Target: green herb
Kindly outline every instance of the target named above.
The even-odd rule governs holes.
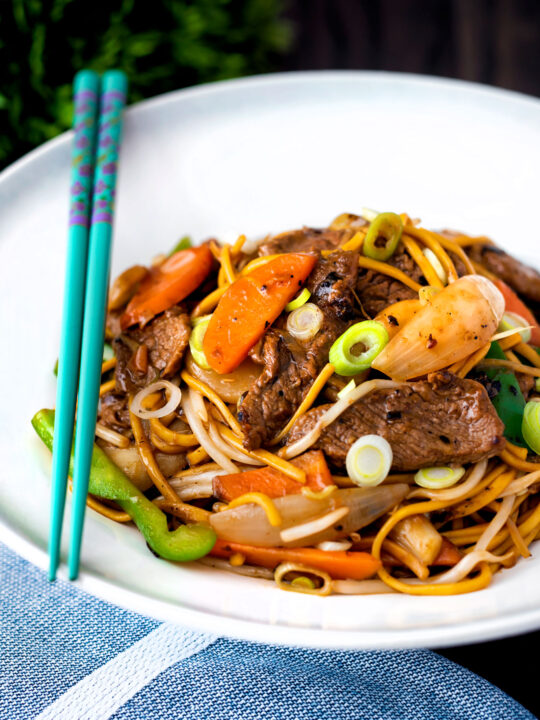
[[[290,46],[291,28],[281,15],[283,0],[163,0],[149,8],[148,3],[131,0],[111,0],[107,4],[82,3],[75,0],[6,0],[2,5],[0,32],[0,66],[2,70],[2,86],[0,94],[0,168],[29,150],[70,127],[72,119],[71,83],[75,72],[86,67],[100,72],[115,67],[126,71],[130,81],[130,101],[134,102],[164,92],[201,83],[270,71],[275,68],[277,57]]]

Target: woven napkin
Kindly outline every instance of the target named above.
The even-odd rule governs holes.
[[[198,632],[138,615],[97,599],[61,580],[49,584],[43,572],[0,544],[0,720],[105,720],[109,718],[116,720],[271,720],[275,719],[392,720],[534,720],[533,715],[489,682],[429,650],[379,651],[337,651],[288,648],[232,640]]]

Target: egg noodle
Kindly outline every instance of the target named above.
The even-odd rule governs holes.
[[[324,231],[299,230],[254,242],[241,236],[230,245],[211,240],[200,248],[184,248],[135,273],[126,271],[113,284],[110,296],[124,301],[110,306],[106,339],[115,353],[103,362],[96,444],[164,518],[170,535],[181,527],[210,526],[216,537],[200,560],[216,568],[271,581],[284,590],[316,595],[397,592],[418,595],[453,595],[487,588],[495,574],[529,557],[540,534],[540,426],[534,426],[532,404],[539,398],[540,359],[533,297],[509,282],[508,267],[524,267],[484,237],[426,230],[405,214],[365,212],[361,215],[341,214]],[[117,523],[135,522],[156,554],[164,556],[146,528],[113,493],[88,495],[88,507]],[[418,418],[412,434],[395,435],[414,407],[433,409],[433,418]],[[523,326],[493,341],[505,311],[524,318]],[[300,316],[302,334],[296,337],[285,321],[292,310]],[[352,282],[339,275],[342,259],[355,262]],[[188,280],[177,270],[179,253],[186,254]],[[191,330],[206,318],[207,328],[198,340]],[[416,465],[409,459],[420,432]],[[345,310],[344,296],[351,299],[352,310]],[[445,394],[447,386],[454,388],[451,402]],[[336,269],[319,279],[326,266]],[[353,327],[350,341],[343,333]]]

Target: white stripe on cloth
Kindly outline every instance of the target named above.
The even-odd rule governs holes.
[[[177,662],[202,651],[218,638],[213,635],[203,635],[169,623],[164,623],[127,649],[80,681],[39,714],[35,720],[107,720],[121,707],[160,673]]]

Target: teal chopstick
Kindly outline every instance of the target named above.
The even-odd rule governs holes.
[[[84,294],[85,290],[90,209],[97,131],[100,82],[99,75],[85,69],[75,76],[73,88],[74,110],[73,128],[74,132],[71,155],[72,164],[70,184],[70,205],[63,312],[59,356],[55,427],[52,466],[52,487],[49,538],[49,579],[54,580],[58,568],[69,464],[72,445],[80,356]]]
[[[114,202],[118,157],[121,142],[122,112],[126,102],[127,78],[122,71],[107,71],[102,78],[101,104],[97,154],[94,178],[92,217],[89,244],[82,338],[77,419],[75,434],[71,528],[68,561],[70,579],[76,579],[79,571],[80,552],[97,415],[103,351],[107,296],[109,277]]]

